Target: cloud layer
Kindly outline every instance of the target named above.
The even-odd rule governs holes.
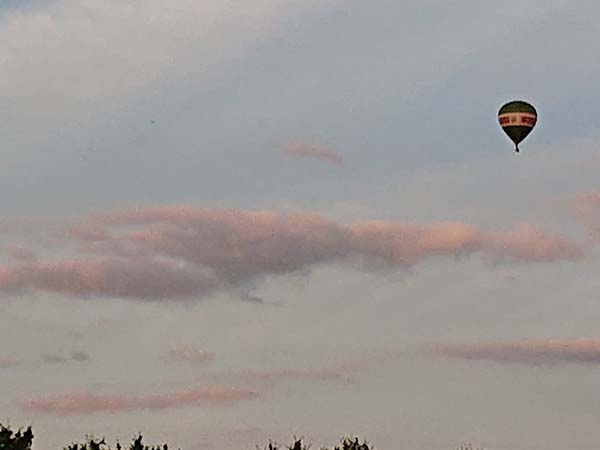
[[[20,365],[20,361],[15,359],[11,357],[0,357],[0,369],[4,369],[14,367]]]
[[[318,159],[340,165],[344,162],[342,156],[336,152],[330,149],[324,147],[311,145],[300,143],[292,143],[287,146],[286,153],[290,156],[298,158],[305,158]]]
[[[591,240],[596,241],[600,241],[600,192],[591,192],[589,193],[581,194],[575,197],[572,202],[571,205],[576,217],[586,229]]]
[[[537,364],[580,363],[591,363],[596,364],[600,363],[600,340],[594,339],[579,339],[577,340],[557,340],[535,341],[493,342],[474,344],[442,344],[430,347],[424,350],[428,353],[470,360],[486,360],[510,363]]]
[[[61,253],[70,256],[10,265],[0,266],[0,290],[6,292],[37,291],[79,296],[94,296],[145,299],[187,299],[204,297],[219,289],[229,289],[268,275],[288,274],[305,270],[319,265],[340,263],[373,270],[381,269],[396,270],[411,267],[428,258],[479,255],[493,262],[538,263],[578,259],[583,254],[579,246],[562,237],[548,235],[531,226],[525,226],[506,232],[487,232],[461,222],[434,223],[422,225],[398,222],[371,221],[341,224],[315,214],[280,214],[275,212],[196,208],[189,206],[166,206],[129,209],[83,219],[63,230]]]
[[[153,299],[201,297],[215,287],[216,283],[212,277],[203,276],[197,271],[179,267],[173,263],[109,257],[98,258],[67,260],[28,264],[15,267],[0,268],[0,289],[9,292],[17,292],[25,288],[41,291],[78,296],[96,296]]]
[[[62,415],[91,414],[101,412],[116,412],[130,410],[158,410],[189,406],[220,405],[233,403],[254,398],[258,395],[252,391],[214,386],[174,392],[166,394],[159,394],[143,396],[131,396],[96,394],[81,392],[62,394],[30,399],[22,404],[23,408],[30,411],[51,414]]]
[[[337,381],[350,382],[352,379],[352,372],[351,368],[345,368],[306,369],[287,369],[255,370],[249,370],[244,374],[251,380],[256,380],[272,382],[287,380],[303,380],[326,381]]]
[[[183,66],[197,78],[208,79],[221,73],[227,60],[242,54],[254,39],[269,35],[282,19],[296,12],[311,8],[316,1],[290,2],[284,7],[274,0],[250,0],[241,4],[227,0],[207,0],[200,3],[192,0],[181,0],[175,5],[167,5],[157,0],[149,0],[141,4],[125,4],[117,0],[89,0],[84,3],[72,0],[61,0],[41,3],[36,7],[0,12],[0,39],[7,44],[0,49],[0,58],[3,62],[4,76],[0,83],[0,93],[13,108],[11,118],[34,114],[40,126],[45,127],[44,122],[79,116],[78,123],[85,123],[91,111],[97,112],[116,102],[142,94],[151,86],[158,86],[172,67]],[[42,56],[52,54],[44,63]],[[12,129],[21,130],[16,124]]]
[[[70,353],[70,357],[65,357],[64,355],[56,353],[43,353],[41,356],[42,362],[50,364],[60,364],[67,363],[71,361],[82,362],[89,360],[90,358],[89,354],[85,352],[81,351],[74,351]]]
[[[203,363],[215,361],[216,355],[213,353],[188,347],[181,347],[168,350],[161,355],[163,359],[167,360],[184,362],[197,363]]]

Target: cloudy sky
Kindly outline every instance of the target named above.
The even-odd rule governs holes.
[[[600,333],[598,329],[600,270],[600,134],[597,127],[600,68],[600,8],[595,1],[535,0],[521,2],[304,0],[192,0],[135,2],[120,0],[1,0],[0,7],[0,127],[2,162],[0,201],[0,408],[11,425],[33,425],[38,450],[58,449],[91,433],[124,442],[141,430],[149,441],[192,450],[253,449],[271,439],[287,442],[295,433],[318,445],[334,445],[342,435],[360,435],[382,449],[453,449],[465,441],[489,449],[595,449],[600,438]],[[539,122],[517,156],[495,121],[500,105],[517,97],[530,101],[538,108]]]

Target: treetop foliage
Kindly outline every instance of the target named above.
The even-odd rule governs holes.
[[[375,450],[374,447],[370,446],[366,441],[360,442],[358,438],[348,438],[348,437],[341,440],[341,446],[335,446],[332,450]],[[294,438],[294,441],[292,445],[285,448],[285,450],[310,450],[310,445],[306,445],[301,438]],[[271,440],[268,445],[264,450],[284,450],[284,449]],[[328,450],[327,448],[323,448],[320,450]],[[260,450],[258,446],[256,450]],[[468,448],[463,450],[469,450]]]
[[[105,439],[98,440],[92,437],[88,437],[84,443],[74,443],[69,446],[64,448],[64,450],[111,450],[110,446],[106,443]],[[163,446],[149,446],[144,444],[142,434],[138,434],[138,436],[133,438],[132,443],[126,449],[117,442],[116,446],[116,450],[170,450],[167,444],[163,444]]]
[[[8,426],[0,424],[0,450],[32,450],[32,445],[34,436],[31,427],[14,431]],[[83,443],[73,443],[62,450],[112,450],[104,438],[98,439],[88,435]],[[337,445],[330,450],[375,450],[376,449],[365,441],[361,441],[356,437],[346,437],[341,440],[339,445]],[[142,434],[138,434],[132,440],[128,447],[123,447],[118,441],[114,450],[170,450],[166,443],[161,446],[149,446],[143,443],[143,439]],[[283,447],[271,440],[263,450],[310,450],[310,445],[305,444],[302,438],[294,437],[293,443],[289,446]],[[483,450],[480,448],[475,448],[469,443],[465,443],[455,450]],[[319,450],[328,450],[330,449],[324,447]],[[257,445],[255,450],[261,450]]]
[[[458,446],[457,450],[474,450],[474,448],[471,443],[463,443],[459,448]],[[476,450],[483,450],[483,449],[478,447]]]
[[[9,427],[0,424],[0,450],[31,450],[34,435],[30,426],[25,430],[20,429],[15,432]]]

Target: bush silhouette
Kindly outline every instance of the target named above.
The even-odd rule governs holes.
[[[31,427],[14,431],[8,426],[0,424],[0,450],[32,450],[33,439],[34,437]],[[63,448],[63,450],[112,450],[104,438],[98,439],[92,436],[86,436],[84,442],[80,443],[76,442],[68,446]],[[331,450],[375,450],[375,448],[363,440],[362,442],[356,437],[345,437],[340,442],[340,444],[335,446]],[[120,443],[116,443],[115,450],[170,450],[166,443],[161,446],[149,446],[143,443],[143,438],[141,433],[134,437],[128,447],[123,447]],[[264,450],[310,450],[310,445],[305,444],[303,438],[298,438],[294,436],[292,445],[286,447],[282,447],[274,441],[270,441]],[[478,447],[474,448],[470,443],[466,443],[459,446],[456,450],[484,450]],[[320,450],[328,450],[330,449],[322,446]],[[256,450],[261,450],[260,446],[256,446]]]
[[[0,424],[0,450],[31,450],[34,436],[31,427],[29,427],[25,430],[20,429],[15,432],[9,427]]]
[[[352,438],[346,437],[341,440],[341,446],[335,446],[332,450],[376,450],[372,447],[365,441],[361,442],[356,437]],[[295,437],[292,445],[286,447],[286,450],[309,450],[311,446],[304,443],[302,438],[297,438]],[[268,445],[263,450],[283,450],[276,442],[270,441]],[[328,450],[327,448],[323,448],[320,450]],[[261,450],[258,447],[257,445],[257,450]],[[468,448],[463,450],[469,450]]]
[[[341,447],[336,446],[333,450],[375,450],[366,443],[366,441],[360,442],[358,438],[344,438],[341,443]]]
[[[110,446],[107,444],[105,439],[97,440],[93,437],[88,437],[84,443],[74,443],[69,446],[64,448],[64,450],[111,450]],[[144,444],[142,434],[138,434],[138,436],[133,438],[131,443],[127,449],[126,449],[117,442],[115,449],[118,450],[169,450],[168,444],[163,444],[163,446],[149,446]],[[1,446],[0,450],[2,450]]]

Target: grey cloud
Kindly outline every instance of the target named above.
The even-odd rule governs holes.
[[[428,353],[469,360],[488,360],[503,363],[541,364],[600,364],[600,340],[594,339],[578,339],[574,340],[529,340],[502,342],[486,342],[470,344],[440,344],[428,347],[424,350]]]
[[[343,164],[344,161],[342,156],[338,153],[326,147],[306,144],[302,143],[295,143],[287,145],[286,154],[292,157],[301,158],[316,159],[325,161],[339,165]]]

